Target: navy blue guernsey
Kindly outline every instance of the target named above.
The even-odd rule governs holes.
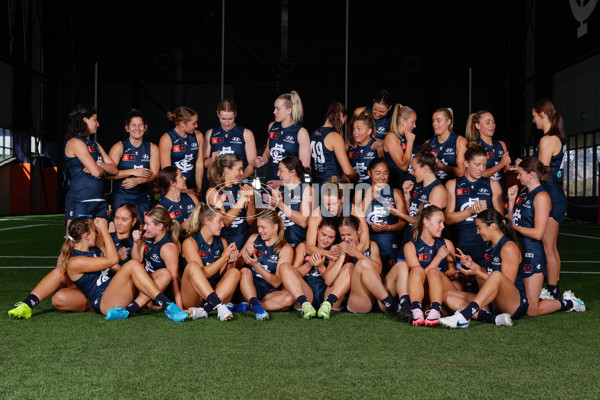
[[[439,143],[437,135],[428,141],[433,150],[433,152],[442,164],[453,167],[457,167],[457,141],[459,136],[455,133],[451,133],[444,143]],[[447,172],[438,168],[437,175],[441,182],[445,184],[447,180],[452,179]]]
[[[167,132],[172,141],[171,158],[171,164],[179,169],[186,180],[188,188],[195,188],[195,164],[199,149],[196,135],[194,133],[189,135],[185,138],[179,135],[174,128]]]
[[[284,223],[284,237],[287,243],[289,243],[294,249],[298,244],[306,241],[306,229],[298,225],[286,216],[282,210],[278,210],[278,214],[282,219]],[[279,190],[282,196],[284,204],[288,205],[292,210],[301,212],[301,205],[303,197],[303,192],[304,186],[299,184],[293,188],[289,188],[284,186],[280,186]]]
[[[529,192],[526,188],[520,192],[516,200],[512,221],[514,225],[529,228],[535,228],[535,210],[534,201],[537,194],[545,191],[541,185]],[[520,243],[524,254],[524,263],[528,263],[531,268],[531,263],[539,262],[546,263],[545,253],[543,243],[541,240],[534,239],[520,234],[517,234]]]
[[[133,169],[150,168],[151,146],[150,142],[145,141],[137,148],[130,143],[129,138],[121,141],[123,148],[123,153],[118,164],[118,170],[124,170]],[[134,186],[133,188],[127,189],[122,187],[123,179],[117,181],[116,189],[113,194],[116,203],[121,204],[128,202],[134,204],[136,204],[150,200],[148,185],[144,184]]]
[[[269,145],[270,157],[269,159],[266,180],[279,180],[277,176],[279,163],[285,158],[289,156],[299,156],[299,149],[298,134],[302,126],[298,123],[294,123],[284,129],[279,122],[274,122],[269,131]]]
[[[89,301],[93,309],[98,313],[100,313],[100,306],[101,298],[103,294],[110,282],[112,275],[110,268],[106,268],[106,269],[99,271],[85,273],[76,281],[74,283],[77,287],[86,297]],[[103,254],[101,250],[97,248],[93,248],[86,252],[74,249],[73,251],[72,258],[80,256],[91,257],[103,257]]]
[[[373,137],[366,145],[362,146],[356,144],[356,146],[348,146],[348,152],[349,160],[353,169],[359,176],[359,183],[371,183],[371,179],[367,173],[370,162],[374,159],[378,157],[377,151],[370,148],[375,141]]]
[[[551,170],[548,176],[548,181],[549,181],[562,187],[563,181],[563,175],[564,161],[566,149],[566,143],[562,140],[562,145],[561,149],[559,153],[551,157],[550,166]],[[534,154],[534,157],[539,158],[539,143],[536,147]]]
[[[119,265],[123,266],[127,262],[131,259],[131,250],[133,246],[133,237],[131,236],[123,239],[119,239],[116,232],[111,233],[111,237],[115,246],[118,252],[121,248],[125,248],[127,253],[127,259],[119,261]]]
[[[334,131],[332,127],[320,127],[311,134],[311,152],[313,163],[313,180],[316,182],[325,182],[331,180],[334,175],[339,179],[341,176],[341,168],[334,151],[327,149],[324,142],[325,142],[326,137]]]
[[[65,157],[70,177],[70,194],[72,202],[78,202],[88,200],[105,201],[104,192],[104,179],[95,177],[88,173],[84,172],[85,167],[78,157]],[[83,141],[95,162],[102,162],[101,154],[97,143],[93,140],[76,135],[74,138]]]
[[[243,169],[245,170],[248,164],[246,156],[244,133],[245,128],[239,125],[235,125],[232,129],[228,131],[224,130],[222,126],[213,129],[212,131],[210,143],[211,148],[210,153],[205,156],[210,156],[213,152],[218,151],[220,156],[227,154],[235,154],[243,161]]]
[[[222,241],[220,237],[213,237],[213,243],[211,244],[207,243],[199,231],[191,236],[195,241],[198,247],[198,253],[202,260],[203,265],[207,266],[211,264],[220,259],[223,254],[224,250],[224,246]],[[208,278],[210,280],[217,280],[221,277],[218,270],[214,275]]]
[[[279,255],[275,253],[274,249],[276,242],[272,245],[268,246],[265,241],[261,239],[260,235],[258,235],[254,242],[255,254],[257,258],[259,264],[271,274],[275,274],[277,270],[277,266],[279,259]],[[252,269],[252,272],[254,280],[261,280],[268,284],[260,274],[256,270]],[[269,283],[269,286],[273,287]]]
[[[388,187],[388,190],[383,190],[375,193],[374,200],[370,203],[366,212],[366,220],[370,228],[370,239],[376,243],[380,250],[380,254],[385,271],[392,265],[396,262],[398,246],[397,243],[398,231],[376,232],[371,229],[371,224],[380,224],[384,223],[392,225],[398,222],[398,217],[390,213],[390,205],[396,207],[393,188]]]
[[[385,116],[379,119],[375,119],[376,131],[375,138],[383,140],[387,132],[389,131],[391,123],[391,110]],[[364,109],[372,114],[373,112],[373,107],[371,106]]]
[[[176,202],[169,199],[165,196],[162,197],[158,203],[158,205],[162,206],[169,214],[172,220],[175,220],[181,224],[186,220],[187,220],[195,208],[195,204],[193,200],[189,195],[185,193],[181,193],[180,201]]]
[[[244,207],[240,209],[239,213],[233,222],[228,226],[224,227],[221,231],[221,236],[226,239],[228,243],[235,243],[238,249],[242,249],[246,241],[250,237],[249,228],[246,219],[246,210]],[[223,204],[226,213],[233,208],[240,197],[240,184],[235,184],[228,187],[223,187],[220,193],[220,199]]]
[[[161,257],[160,251],[165,244],[172,243],[171,235],[167,232],[162,239],[155,243],[152,238],[146,240],[144,250],[145,268],[148,273],[152,273],[158,270],[166,267],[166,265]]]
[[[412,168],[410,165],[407,171],[402,170],[395,162],[388,151],[384,150],[384,158],[389,168],[390,174],[389,180],[392,186],[400,189],[405,181],[409,180],[414,181],[414,176],[410,173]],[[406,151],[407,146],[407,142],[405,137],[401,134],[395,135],[399,138],[401,146],[403,151]],[[411,160],[414,155],[415,154],[411,154]]]
[[[311,268],[304,277],[307,278],[318,278],[323,279],[321,274],[318,268],[314,266],[311,266]],[[310,260],[310,254],[306,253],[304,256],[304,262],[309,264]],[[329,264],[329,259],[325,257],[323,261],[324,266],[327,268]],[[332,247],[328,247],[328,248],[323,250],[328,250]]]
[[[409,216],[416,217],[418,211],[421,205],[422,204],[428,202],[432,191],[435,187],[439,186],[443,186],[439,180],[435,178],[435,180],[425,187],[422,183],[416,183],[411,192],[410,206],[408,212]],[[412,240],[412,229],[413,225],[410,223],[405,227],[404,232],[403,239],[401,248],[403,249],[404,244]]]
[[[486,153],[487,157],[486,170],[498,164],[504,154],[504,149],[499,141],[493,141],[491,146],[489,145],[479,137],[478,142],[484,149]],[[490,177],[490,179],[498,181],[502,180],[504,174],[501,169]]]
[[[438,250],[442,247],[446,245],[444,238],[435,238],[434,243],[432,246],[427,245],[420,237],[415,241],[413,242],[418,260],[422,268],[428,267],[431,262],[435,257]],[[444,272],[448,270],[447,261],[445,257],[443,260],[441,260],[437,268],[439,271]]]
[[[491,245],[486,249],[485,256],[485,266],[488,274],[490,274],[494,271],[501,271],[502,260],[501,259],[501,251],[505,244],[513,241],[506,236],[502,236],[493,248]],[[523,270],[521,266],[519,266],[516,278],[514,284],[518,290],[522,299],[527,299],[526,292],[524,287],[523,278]]]
[[[456,178],[455,197],[455,211],[463,211],[470,207],[478,201],[486,200],[488,209],[493,209],[491,182],[489,178],[481,178],[474,182],[469,181],[465,176]],[[483,244],[483,240],[476,232],[477,230],[475,220],[477,215],[472,215],[466,219],[457,223],[458,241],[458,246],[478,246]]]

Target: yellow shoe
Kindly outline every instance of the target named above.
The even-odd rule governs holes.
[[[28,305],[23,302],[19,302],[15,304],[15,308],[11,309],[8,313],[9,317],[13,319],[27,319],[31,318],[32,310]]]
[[[302,304],[302,317],[305,319],[309,319],[315,316],[316,316],[316,311],[310,302],[307,301]]]
[[[328,319],[330,318],[331,309],[332,305],[329,301],[324,301],[319,308],[317,316],[321,318]]]

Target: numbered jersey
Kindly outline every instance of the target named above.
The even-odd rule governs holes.
[[[306,229],[298,225],[289,218],[285,214],[282,210],[278,210],[278,214],[282,219],[284,223],[284,238],[294,249],[298,244],[306,241]],[[289,188],[284,186],[280,186],[279,190],[282,196],[282,201],[294,211],[301,212],[301,206],[303,198],[303,193],[304,185],[299,184],[293,188]]]
[[[442,143],[439,142],[437,136],[429,140],[429,144],[433,150],[433,152],[441,163],[447,166],[456,167],[457,165],[457,140],[459,136],[454,133],[450,133],[449,137]],[[437,174],[438,177],[443,184],[448,180],[452,178],[447,172],[440,169],[438,169]]]
[[[526,188],[520,192],[515,202],[512,221],[514,225],[529,228],[535,228],[535,208],[534,201],[537,194],[545,191],[541,185],[529,192]],[[542,241],[518,234],[518,238],[524,254],[524,261],[530,260],[530,264],[536,262],[541,262],[545,264],[546,260],[544,248]]]
[[[374,159],[378,157],[377,151],[370,148],[375,141],[373,137],[367,144],[363,146],[357,145],[348,147],[348,152],[349,160],[354,170],[359,177],[359,183],[371,183],[371,179],[367,173],[370,162]]]
[[[278,180],[277,174],[279,163],[285,158],[289,156],[299,156],[299,151],[298,134],[302,127],[299,123],[294,123],[284,129],[279,122],[274,122],[269,131],[269,146],[270,156],[269,160],[266,180]]]
[[[311,134],[311,152],[313,163],[313,180],[316,182],[325,182],[331,180],[334,175],[339,179],[341,176],[341,169],[334,151],[327,149],[324,142],[328,135],[335,131],[330,127],[320,127]]]
[[[89,200],[98,201],[104,201],[104,179],[95,177],[88,173],[84,172],[84,166],[78,157],[69,157],[65,156],[67,166],[70,177],[70,194],[72,202],[77,202]],[[74,138],[82,141],[86,146],[90,155],[91,155],[95,162],[103,162],[102,157],[97,143],[93,140],[76,135]]]
[[[176,130],[173,129],[167,132],[172,141],[171,160],[171,164],[179,169],[186,180],[188,188],[195,188],[195,164],[199,149],[196,134],[191,134],[184,138],[178,134]]]
[[[435,257],[440,247],[446,246],[444,238],[435,238],[434,242],[432,246],[427,245],[420,237],[415,241],[413,242],[418,260],[422,268],[428,267],[431,262]],[[444,272],[448,270],[447,264],[447,260],[444,258],[439,264],[437,268],[440,271]]]
[[[100,306],[101,298],[113,275],[109,268],[100,271],[84,273],[78,280],[73,282],[77,287],[86,297],[95,311],[100,313]],[[81,256],[86,257],[103,257],[104,255],[100,249],[96,248],[93,248],[86,252],[74,249],[73,251],[72,258]]]
[[[498,164],[504,154],[504,150],[501,143],[498,141],[493,141],[491,146],[488,144],[479,137],[478,143],[483,147],[487,155],[487,159],[486,170]],[[503,174],[502,170],[499,170],[490,177],[490,179],[498,181],[502,180],[504,174]]]
[[[548,180],[553,183],[562,185],[563,181],[563,174],[564,164],[566,152],[566,142],[562,142],[562,146],[560,152],[557,154],[552,156],[550,163],[551,170],[548,176]],[[539,143],[534,152],[534,157],[539,158]]]
[[[376,129],[376,133],[375,138],[383,140],[390,128],[391,122],[391,113],[389,112],[385,116],[379,119],[375,119]],[[371,106],[364,109],[372,113],[373,113],[373,107]]]
[[[149,274],[166,267],[166,265],[161,257],[160,251],[165,244],[172,243],[172,241],[169,233],[167,232],[158,242],[154,242],[154,238],[150,238],[146,240],[144,249],[145,269]]]
[[[233,222],[228,226],[224,227],[221,231],[221,236],[226,239],[228,243],[236,243],[237,249],[242,249],[246,241],[250,235],[247,220],[246,208],[242,208]],[[231,186],[222,188],[219,195],[226,212],[235,206],[240,197],[240,184],[235,184]]]
[[[127,262],[131,259],[131,250],[133,246],[133,237],[131,236],[123,239],[119,239],[116,232],[111,233],[111,237],[115,246],[117,251],[123,248],[126,249],[126,258],[119,261],[119,265],[123,266]]]
[[[143,168],[150,169],[151,143],[144,140],[139,147],[134,147],[128,139],[122,141],[123,153],[118,164],[118,170],[140,169]],[[112,196],[119,198],[119,204],[127,202],[135,204],[149,200],[149,194],[148,185],[144,184],[137,185],[129,189],[122,187],[123,179],[116,181],[116,188]]]
[[[220,126],[212,130],[210,142],[211,147],[210,152],[206,157],[210,156],[214,152],[219,152],[219,156],[227,154],[235,154],[243,161],[243,169],[245,170],[248,164],[246,156],[244,134],[245,128],[236,124],[231,130],[227,131]]]
[[[481,178],[474,182],[469,181],[465,176],[456,178],[455,193],[455,211],[462,211],[472,206],[477,202],[481,200],[486,201],[488,209],[493,209],[491,184],[489,178]],[[477,230],[475,222],[476,215],[472,215],[466,219],[458,223],[457,222],[458,242],[459,246],[477,246],[483,244],[483,239],[477,234]]]
[[[181,224],[187,220],[195,208],[195,204],[193,200],[189,195],[185,193],[181,193],[180,202],[173,201],[164,196],[159,200],[158,205],[162,206],[169,214],[172,220],[175,220]]]

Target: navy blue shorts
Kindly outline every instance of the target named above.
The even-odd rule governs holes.
[[[257,296],[258,300],[262,300],[266,295],[272,292],[276,291],[278,290],[266,281],[266,280],[254,277],[253,281],[257,292]]]
[[[72,219],[76,217],[86,216],[92,218],[97,218],[95,217],[103,218],[108,220],[110,216],[109,214],[108,203],[105,201],[96,201],[82,202],[72,201],[72,209],[69,213],[69,219]]]
[[[562,184],[555,183],[550,181],[542,181],[541,183],[544,189],[549,195],[551,199],[552,205],[550,216],[558,222],[563,222],[565,215],[567,207],[567,200],[563,189]]]
[[[546,268],[547,264],[546,262],[545,255],[543,258],[539,257],[528,258],[527,255],[531,253],[525,253],[525,257],[521,263],[523,270],[523,278],[528,278],[538,273],[542,273],[542,274],[546,275]]]
[[[513,313],[511,318],[514,320],[519,319],[525,315],[526,315],[527,310],[529,305],[526,297],[521,297],[521,303],[517,310]]]
[[[328,286],[325,283],[323,278],[319,276],[309,276],[304,278],[307,283],[310,287],[313,293],[313,305],[318,306],[324,301],[325,292]]]

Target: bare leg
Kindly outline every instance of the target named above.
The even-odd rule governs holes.
[[[215,289],[215,291],[219,297],[224,303],[231,301],[233,295],[239,284],[241,278],[241,274],[238,269],[232,268],[227,271],[221,278]]]
[[[296,299],[302,295],[305,295],[310,303],[312,303],[313,297],[313,293],[309,286],[300,276],[292,266],[291,264],[287,263],[282,263],[278,268],[280,269],[280,273],[282,284],[283,286],[294,299]],[[296,301],[296,308],[302,307]]]
[[[52,303],[55,309],[61,312],[80,312],[91,311],[92,308],[88,300],[80,290],[76,288],[64,288],[57,291],[52,298]]]
[[[354,268],[355,267],[353,263],[346,263],[342,268],[332,286],[327,288],[324,295],[325,295],[325,300],[329,294],[333,293],[338,299],[332,306],[332,310],[340,310],[342,305],[343,299],[346,294],[350,289],[351,282],[351,278]]]
[[[170,272],[166,268],[162,268],[154,272],[149,275],[156,285],[161,292],[165,290],[171,282],[172,276]],[[141,308],[147,305],[151,308],[156,309],[152,304],[148,304],[151,299],[146,295],[144,293],[140,292],[135,300],[135,301]]]
[[[529,304],[527,312],[527,316],[536,316],[549,314],[553,312],[561,310],[561,302],[558,300],[540,300],[539,297],[543,284],[543,275],[539,273],[524,279],[524,284]]]
[[[264,309],[268,311],[280,311],[285,310],[289,308],[295,303],[296,300],[287,290],[284,289],[269,293],[262,298],[261,303]]]
[[[415,266],[410,269],[408,280],[408,292],[411,302],[416,302],[414,301],[422,302],[424,297],[424,286],[426,279],[426,275],[423,268],[419,266]]]
[[[181,290],[182,300],[184,308],[201,306],[202,300],[207,298],[214,290],[208,281],[202,269],[198,263],[194,262],[189,262],[186,267],[181,282]]]
[[[248,268],[243,268],[241,271],[240,290],[245,300],[248,301],[253,297],[257,297],[257,292],[253,280],[252,271]]]
[[[480,289],[474,300],[481,308],[493,301],[495,309],[500,313],[506,312],[512,314],[517,310],[520,305],[520,294],[512,282],[499,271],[494,271],[489,276],[485,283]]]
[[[560,274],[561,264],[560,256],[557,247],[557,241],[559,229],[559,223],[554,218],[550,217],[548,223],[546,230],[543,235],[542,240],[543,243],[547,261],[547,283],[550,285],[555,285],[558,283]]]

